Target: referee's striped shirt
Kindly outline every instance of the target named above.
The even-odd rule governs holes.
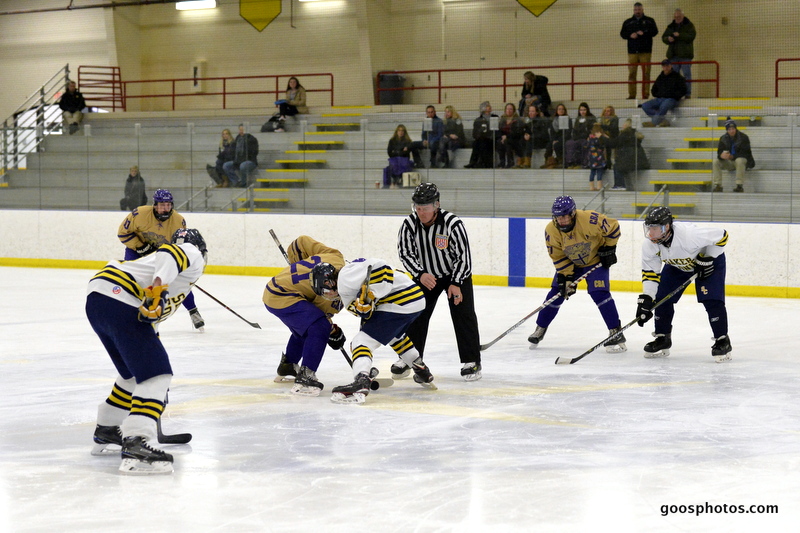
[[[426,227],[420,222],[416,213],[409,215],[403,222],[398,235],[398,254],[405,269],[417,280],[426,271],[438,278],[450,276],[452,285],[460,286],[466,278],[470,276],[472,271],[471,253],[467,233],[462,222],[456,215],[440,209],[434,222],[430,227]]]

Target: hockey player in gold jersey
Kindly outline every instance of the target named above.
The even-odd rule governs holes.
[[[563,302],[577,291],[572,281],[600,263],[602,267],[589,273],[586,277],[588,292],[596,304],[610,333],[616,333],[621,326],[617,309],[609,288],[609,267],[616,263],[616,245],[621,235],[618,221],[614,219],[593,211],[578,210],[572,196],[558,196],[552,206],[552,220],[545,229],[545,239],[548,252],[556,269],[551,289],[546,299],[560,295],[554,302],[539,313],[535,332],[529,336],[530,347],[535,348],[543,338],[549,325],[556,316]],[[606,350],[611,353],[626,351],[624,335],[618,335],[605,343]]]
[[[313,266],[324,262],[341,269],[345,263],[342,253],[307,236],[300,236],[290,244],[287,254],[291,264],[268,282],[263,294],[263,301],[268,311],[280,319],[292,332],[278,368],[277,382],[295,375],[295,382],[291,393],[307,396],[318,396],[323,388],[323,384],[317,380],[316,373],[324,354],[326,342],[331,348],[338,350],[343,347],[346,339],[341,328],[331,322],[331,317],[341,310],[341,302],[337,299],[330,301],[314,293],[309,277]]]
[[[152,206],[140,206],[127,215],[118,229],[118,238],[126,246],[124,260],[134,260],[154,252],[163,244],[169,243],[175,231],[182,228],[186,228],[185,218],[173,209],[173,195],[167,189],[159,189],[154,193]],[[187,295],[183,305],[189,312],[194,328],[204,332],[204,321],[196,306],[192,292]]]

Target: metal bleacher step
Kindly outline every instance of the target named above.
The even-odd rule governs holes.
[[[657,172],[660,173],[707,173],[709,174],[713,171],[710,169],[658,169]]]
[[[711,184],[711,180],[650,180],[648,183],[656,186],[671,185],[694,186],[703,186]]]
[[[304,178],[259,178],[255,181],[260,184],[270,185],[274,184],[288,186],[303,187],[307,184],[309,180]],[[265,190],[275,191],[280,189],[271,187]],[[285,187],[279,190],[289,190]],[[258,190],[264,190],[263,188]]]
[[[712,158],[692,159],[671,159],[669,158],[665,160],[668,163],[712,163]]]
[[[301,159],[280,159],[274,161],[278,164],[289,165],[323,165],[327,163],[327,160],[317,159],[309,159],[305,160]]]
[[[265,172],[272,173],[304,173],[308,170],[306,169],[265,169]]]
[[[691,130],[696,131],[707,131],[714,130],[718,131],[725,128],[717,127],[701,126],[699,127],[692,127]],[[749,129],[746,126],[738,127],[738,124],[736,129],[741,130],[745,130]]]
[[[328,129],[336,129],[350,131],[360,131],[361,127],[361,123],[317,123],[312,125],[316,128],[317,132],[324,132],[329,133]]]
[[[671,208],[692,208],[696,207],[696,204],[692,203],[670,203],[669,206]],[[651,204],[648,202],[634,202],[630,204],[635,207],[646,207]]]
[[[283,153],[288,154],[314,154],[327,153],[327,150],[287,150]]]
[[[696,196],[696,192],[686,191],[669,191],[670,196],[678,195],[679,196]],[[643,191],[638,193],[643,196],[653,196],[659,193],[652,191]]]
[[[343,148],[345,143],[344,141],[340,140],[318,140],[313,141],[296,141],[292,144],[299,146],[327,146],[332,147]]]

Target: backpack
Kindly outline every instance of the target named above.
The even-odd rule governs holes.
[[[280,127],[281,124],[279,119],[279,115],[273,115],[267,122],[263,124],[260,130],[262,132],[273,132]]]

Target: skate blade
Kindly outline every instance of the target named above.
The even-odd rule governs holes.
[[[332,393],[331,400],[333,403],[346,404],[361,404],[365,403],[366,398],[366,394],[362,393],[354,393],[350,395],[346,395],[342,393]]]
[[[204,327],[199,327],[201,328],[195,328],[195,330],[199,333],[203,333],[205,332]]]
[[[669,356],[669,350],[660,350],[662,351],[651,353],[647,353],[647,351],[644,355],[644,358],[651,359],[664,358],[668,356]]]
[[[315,397],[320,395],[321,389],[314,387],[307,387],[300,385],[295,384],[292,388],[290,392],[294,395],[310,397]]]
[[[621,353],[627,351],[627,346],[623,343],[620,344],[608,346],[605,347],[607,353]]]
[[[296,377],[292,376],[276,376],[273,381],[276,383],[294,383]]]
[[[480,380],[482,376],[481,372],[476,372],[476,373],[464,375],[462,376],[465,382],[472,382]]]
[[[123,459],[119,468],[119,472],[126,475],[155,475],[172,474],[174,471],[172,462],[162,461],[156,461],[149,463],[130,458]]]
[[[392,373],[392,379],[395,380],[406,378],[411,374],[411,372],[410,368],[406,370],[403,373],[399,374]]]
[[[96,456],[110,456],[112,455],[119,456],[121,450],[121,446],[113,444],[99,444],[95,443],[91,451],[91,455]]]
[[[421,386],[429,390],[438,390],[438,388],[433,382],[429,382],[427,383],[419,383]]]
[[[730,353],[729,353],[722,355],[712,356],[714,359],[716,363],[722,363],[726,361],[730,361],[732,358]]]
[[[538,344],[530,343],[529,342],[529,347],[528,345],[529,350],[534,350],[538,348]]]

